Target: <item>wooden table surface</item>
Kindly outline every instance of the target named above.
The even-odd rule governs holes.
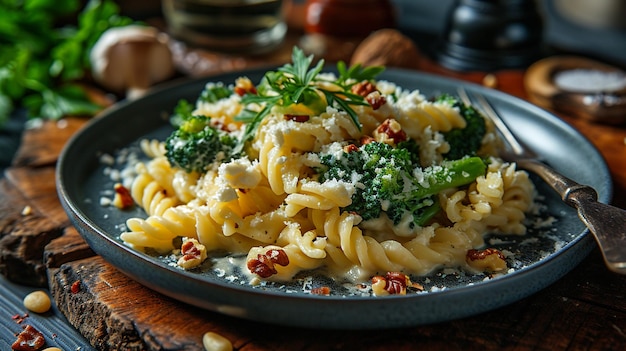
[[[240,320],[188,306],[158,294],[129,279],[92,252],[69,222],[58,200],[54,182],[54,165],[61,148],[69,137],[83,126],[85,120],[69,118],[60,123],[48,122],[39,128],[27,130],[13,165],[0,181],[0,270],[9,280],[35,288],[48,288],[58,308],[67,318],[70,328],[75,327],[97,350],[202,350],[202,334],[213,331],[229,339],[236,350],[515,350],[626,350],[626,277],[607,270],[597,249],[564,277],[540,292],[507,306],[475,316],[438,324],[399,329],[370,331],[329,331],[287,328]],[[614,182],[614,204],[626,209],[626,129],[592,123],[559,115],[588,138],[600,151],[608,163]],[[497,89],[522,98],[528,98],[523,86],[524,70],[496,72]],[[419,65],[419,70],[479,83],[483,81],[485,73],[461,73],[448,71],[424,58]],[[33,209],[31,214],[25,216],[21,211],[28,206]],[[54,335],[45,335],[49,345],[54,345]]]

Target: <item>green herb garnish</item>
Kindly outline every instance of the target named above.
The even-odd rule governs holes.
[[[119,16],[119,8],[112,0],[90,0],[85,7],[78,15],[76,23],[68,22],[80,9],[81,1],[29,0],[0,2],[0,124],[7,119],[14,109],[22,107],[27,109],[29,118],[57,119],[66,115],[91,115],[102,108],[90,102],[85,93],[76,83],[89,67],[89,50],[104,31],[112,27],[130,24],[132,19]]]
[[[306,56],[300,48],[294,47],[292,54],[292,63],[288,63],[274,71],[267,72],[257,88],[258,94],[247,94],[242,97],[242,104],[258,104],[262,106],[259,112],[246,109],[235,119],[248,124],[239,146],[242,149],[245,142],[252,138],[262,120],[276,107],[287,111],[292,107],[298,105],[306,107],[316,114],[322,113],[328,105],[347,112],[359,130],[361,126],[357,114],[351,106],[368,104],[362,96],[351,92],[351,87],[359,82],[373,80],[385,67],[376,66],[364,68],[358,65],[347,68],[345,62],[338,62],[337,67],[339,74],[338,80],[326,80],[319,76],[324,66],[324,59],[319,60],[312,68],[313,56]]]

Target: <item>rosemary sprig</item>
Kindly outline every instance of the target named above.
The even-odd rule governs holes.
[[[245,109],[235,119],[248,124],[238,147],[239,151],[243,150],[243,145],[252,138],[262,120],[277,106],[286,108],[298,104],[304,105],[317,113],[322,113],[328,105],[347,112],[359,130],[361,126],[357,114],[351,106],[358,105],[367,105],[367,101],[361,96],[350,91],[353,85],[364,80],[372,80],[385,69],[380,66],[364,67],[357,65],[348,68],[344,62],[340,62],[336,65],[340,76],[335,80],[324,80],[318,76],[324,66],[324,59],[319,60],[315,66],[311,67],[314,55],[306,56],[300,48],[294,47],[292,53],[292,63],[288,63],[274,71],[267,72],[257,88],[257,94],[246,94],[241,98],[244,105],[257,104],[263,107],[259,112]],[[334,88],[321,88],[321,82]]]

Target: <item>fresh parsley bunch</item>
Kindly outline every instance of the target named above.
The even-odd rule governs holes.
[[[25,107],[30,118],[38,117],[48,119],[57,119],[66,115],[92,115],[101,108],[89,101],[84,91],[76,83],[89,67],[89,51],[104,31],[112,27],[130,24],[133,20],[119,15],[119,7],[111,0],[90,0],[84,8],[80,10],[81,2],[77,0],[32,0],[12,1],[0,1],[0,124],[5,121],[15,108]]]
[[[276,107],[287,109],[295,105],[301,105],[307,107],[314,113],[321,113],[329,106],[335,107],[348,113],[356,126],[360,128],[358,116],[351,106],[358,105],[368,105],[363,96],[351,92],[352,86],[365,80],[369,81],[373,79],[385,69],[381,66],[363,67],[359,65],[355,65],[348,68],[345,63],[340,61],[337,65],[338,76],[336,80],[323,79],[319,74],[324,67],[324,59],[319,60],[312,68],[313,56],[306,56],[300,48],[294,47],[292,53],[292,62],[280,67],[275,71],[268,71],[257,88],[257,94],[248,93],[242,97],[242,104],[258,104],[263,107],[258,112],[246,109],[235,119],[248,124],[241,144],[252,138],[261,121]]]

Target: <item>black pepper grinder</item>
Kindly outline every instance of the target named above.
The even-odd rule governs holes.
[[[543,20],[536,1],[532,0],[459,0],[451,8],[442,40],[438,52],[438,61],[442,66],[459,71],[484,71],[489,72],[501,69],[524,68],[544,56],[543,33]]]

